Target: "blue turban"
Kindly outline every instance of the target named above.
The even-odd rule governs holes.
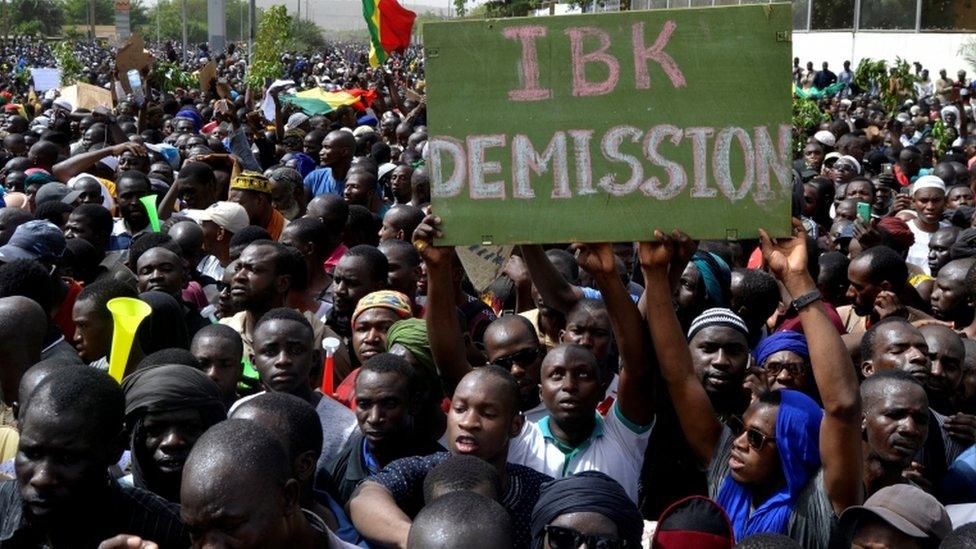
[[[779,331],[761,340],[754,351],[756,362],[760,367],[771,355],[781,351],[790,351],[802,357],[807,361],[809,358],[809,351],[806,339],[804,335],[793,331]]]
[[[775,431],[775,439],[779,452],[780,464],[786,483],[755,510],[751,511],[753,499],[751,487],[738,483],[729,473],[722,482],[716,499],[730,517],[737,541],[756,533],[768,532],[785,534],[796,499],[805,486],[817,473],[821,465],[819,445],[820,429],[823,413],[819,407],[809,396],[794,390],[780,390],[781,402],[778,409]]]
[[[715,253],[698,251],[692,256],[691,261],[698,271],[702,281],[705,285],[706,308],[717,307],[728,307],[731,281],[731,270],[726,262]]]
[[[183,109],[178,112],[175,118],[183,118],[191,120],[193,122],[195,131],[199,132],[203,124],[202,117],[198,113],[191,109]]]

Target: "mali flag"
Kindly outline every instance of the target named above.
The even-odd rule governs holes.
[[[415,13],[402,7],[396,0],[363,0],[363,12],[370,35],[371,42],[369,60],[371,66],[375,68],[385,62],[388,54],[394,51],[402,52],[409,44],[413,25],[416,17]]]

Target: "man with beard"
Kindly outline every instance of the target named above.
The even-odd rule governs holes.
[[[179,503],[180,480],[185,462],[196,440],[210,427],[227,418],[218,386],[202,372],[189,366],[171,364],[146,368],[135,372],[124,379],[122,387],[126,400],[126,425],[130,434],[132,462],[132,482],[135,486],[149,490],[175,503]]]
[[[307,274],[305,262],[297,251],[282,244],[266,240],[257,240],[248,245],[240,254],[231,283],[231,294],[234,304],[240,312],[231,317],[221,319],[221,323],[232,327],[241,334],[246,359],[253,354],[252,344],[255,325],[264,313],[274,308],[283,306],[290,291],[300,291],[306,286]],[[315,340],[319,341],[331,333],[312,313],[305,313],[315,332]],[[336,353],[336,368],[348,371],[349,358],[345,347],[341,347]]]
[[[840,307],[837,311],[849,334],[859,335],[891,313],[894,307],[880,305],[905,303],[902,299],[908,291],[913,291],[908,284],[908,270],[904,259],[894,250],[886,246],[876,246],[864,251],[851,261],[848,267],[848,277],[850,284],[847,295],[852,304]],[[909,322],[918,319],[916,311],[908,309],[907,314]]]

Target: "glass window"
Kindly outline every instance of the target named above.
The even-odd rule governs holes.
[[[853,28],[854,10],[854,0],[811,0],[813,3],[811,17],[811,30],[840,30]]]
[[[715,0],[715,5],[738,5],[740,2],[740,0]]]
[[[915,30],[916,9],[917,5],[916,0],[872,0],[860,2],[860,8],[859,29],[880,29],[903,30]]]
[[[807,30],[808,20],[808,9],[810,0],[793,0],[792,3],[793,29],[803,31]]]
[[[690,2],[690,6],[695,7],[708,6],[712,6],[712,0],[691,0]]]
[[[922,0],[921,30],[953,30],[976,31],[976,1],[972,0]]]

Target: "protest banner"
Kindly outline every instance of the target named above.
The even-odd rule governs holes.
[[[791,102],[789,85],[782,84],[791,67],[790,4],[776,4],[438,23],[425,25],[429,134],[427,166],[431,177],[433,209],[443,220],[441,245],[625,241],[650,238],[654,229],[681,228],[697,239],[753,238],[760,226],[774,235],[788,235],[791,189],[790,136]]]

